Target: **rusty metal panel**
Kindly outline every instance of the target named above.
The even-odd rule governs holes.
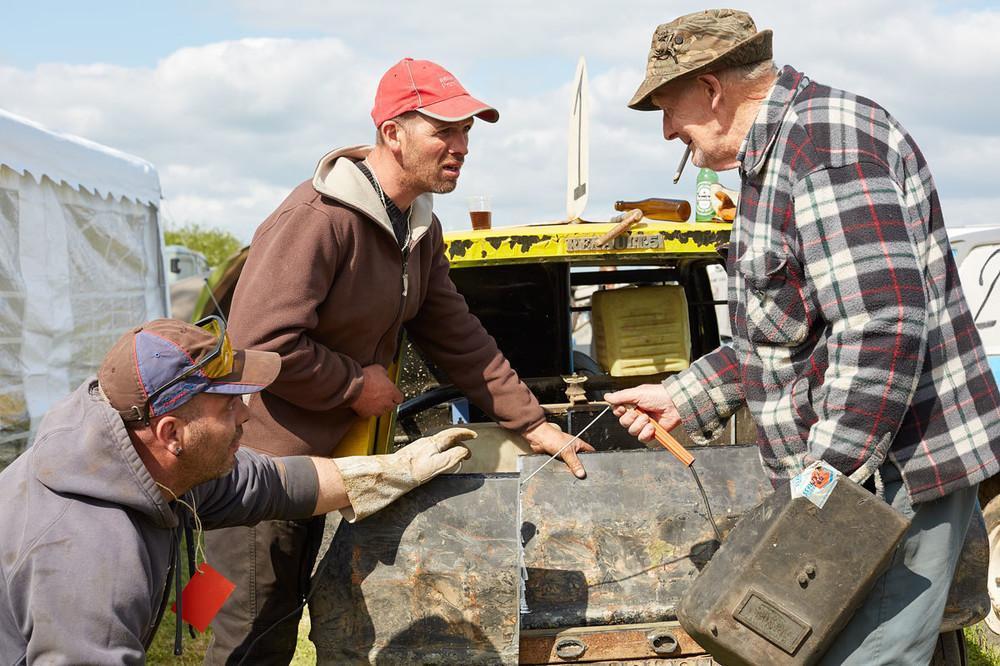
[[[708,654],[683,629],[678,622],[665,622],[634,625],[621,625],[522,631],[520,641],[520,664],[590,663],[599,662],[605,660],[624,660],[649,659],[662,666],[669,663],[669,658],[692,657]]]
[[[522,533],[527,571],[526,599],[529,612],[522,615],[522,629],[656,622],[674,619],[674,607],[714,550],[713,532],[696,486],[688,470],[664,450],[641,450],[592,453],[583,458],[589,476],[577,481],[558,464],[547,465],[522,490]],[[724,536],[740,516],[772,491],[763,472],[756,447],[744,446],[693,448],[697,467]],[[522,459],[522,478],[536,470],[547,458],[533,455]]]
[[[509,664],[518,663],[519,553],[517,521],[517,474],[495,475],[457,475],[440,477],[408,494],[384,510],[354,525],[341,520],[313,580],[316,590],[310,602],[311,630],[319,664]]]
[[[661,659],[619,660],[605,660],[594,662],[589,662],[588,666],[721,666],[708,655],[693,657],[685,657],[673,659]],[[558,663],[572,663],[562,661]]]

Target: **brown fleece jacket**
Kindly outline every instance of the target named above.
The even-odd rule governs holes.
[[[440,223],[432,213],[432,195],[420,196],[412,205],[410,250],[405,264],[379,196],[354,163],[371,149],[359,146],[331,152],[321,160],[312,181],[299,185],[256,231],[233,298],[229,328],[234,346],[279,352],[283,361],[280,376],[267,390],[251,397],[243,442],[254,449],[275,455],[308,454],[329,455],[358,416],[348,407],[362,389],[362,366],[374,364],[389,367],[396,351],[401,326],[411,339],[473,402],[507,428],[522,432],[544,420],[541,408],[449,279]]]

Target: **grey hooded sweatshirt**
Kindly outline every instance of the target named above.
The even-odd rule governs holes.
[[[190,519],[187,510],[165,500],[138,455],[116,411],[98,395],[93,378],[47,412],[32,446],[0,474],[0,631],[0,664],[141,664],[164,609],[183,522]],[[267,458],[243,449],[237,452],[235,468],[226,476],[197,486],[182,498],[194,506],[206,529],[254,523],[267,519],[300,519],[313,514],[319,486],[315,469],[309,458]]]

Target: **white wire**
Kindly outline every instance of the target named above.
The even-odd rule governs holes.
[[[562,453],[567,448],[581,437],[584,432],[589,428],[608,411],[612,408],[610,404],[602,411],[585,426],[567,443],[520,483],[518,487],[522,486],[543,468]]]
[[[157,486],[167,491],[173,497],[175,501],[184,506],[192,513],[195,524],[195,570],[199,573],[204,573],[201,569],[198,563],[199,554],[203,563],[207,563],[207,559],[202,542],[202,536],[204,532],[203,526],[197,512],[193,496],[191,505],[181,499],[168,487],[158,482],[155,482]]]

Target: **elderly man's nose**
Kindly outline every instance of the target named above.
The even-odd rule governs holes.
[[[668,141],[672,140],[678,137],[677,133],[674,129],[672,124],[668,116],[664,114],[662,125],[662,130],[664,139]]]

